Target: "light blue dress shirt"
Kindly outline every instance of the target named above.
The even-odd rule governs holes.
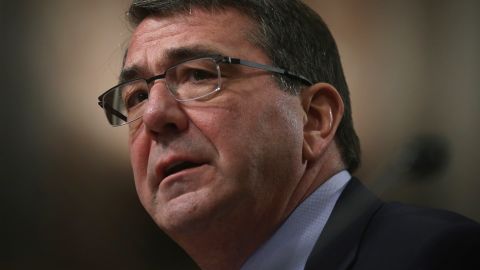
[[[303,270],[307,260],[332,211],[335,204],[346,185],[352,176],[346,171],[341,171],[328,180],[318,188],[305,200],[297,207],[270,239],[266,242],[246,261],[240,270]]]

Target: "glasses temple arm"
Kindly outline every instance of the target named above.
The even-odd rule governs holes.
[[[121,113],[114,109],[107,103],[105,103],[101,101],[98,102],[98,103],[100,107],[104,108],[107,111],[111,113],[111,114],[116,116],[122,120],[126,122],[127,122],[127,117]]]
[[[232,64],[238,64],[250,67],[264,70],[275,73],[280,74],[287,76],[291,78],[299,79],[301,80],[308,85],[313,85],[313,84],[310,80],[305,77],[304,76],[295,74],[288,71],[280,68],[267,65],[265,65],[236,58],[226,57],[223,59],[223,63],[224,62]]]

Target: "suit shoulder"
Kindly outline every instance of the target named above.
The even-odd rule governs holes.
[[[397,203],[386,203],[374,215],[366,229],[360,245],[359,256],[360,261],[370,261],[376,258],[376,263],[381,267],[390,265],[390,269],[397,269],[392,264],[400,265],[405,269],[450,269],[458,269],[459,263],[466,267],[470,267],[475,261],[476,254],[480,251],[480,225],[472,220],[449,211],[415,207]]]
[[[383,223],[383,225],[387,225],[396,226],[400,225],[407,226],[413,226],[416,230],[420,230],[423,228],[431,228],[432,225],[438,228],[464,226],[471,226],[475,228],[480,226],[477,222],[453,212],[445,210],[417,207],[399,203],[385,203],[377,212],[372,221]]]
[[[480,243],[480,224],[472,220],[458,214],[449,211],[443,210],[416,207],[398,203],[385,203],[372,218],[365,232],[365,239],[370,239],[380,241],[389,240],[397,243],[412,244],[420,245],[422,241],[427,242],[436,239],[458,239],[462,236],[469,235],[474,236]]]

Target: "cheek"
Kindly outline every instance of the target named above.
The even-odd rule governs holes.
[[[224,102],[222,107],[208,108],[203,108],[201,112],[190,112],[191,120],[215,148],[218,154],[218,161],[220,172],[224,177],[231,178],[246,182],[248,178],[272,177],[280,169],[272,167],[279,167],[288,162],[292,165],[292,161],[301,162],[302,127],[301,118],[295,109],[298,104],[293,97],[287,96],[285,98],[268,103],[261,99],[249,99],[249,102]],[[259,168],[269,168],[263,171]]]
[[[234,138],[238,127],[243,124],[242,116],[243,112],[239,105],[220,98],[213,100],[216,104],[208,104],[208,106],[192,108],[187,107],[186,110],[192,125],[195,125],[194,129],[198,130],[201,134],[215,149],[218,155],[227,147],[232,146],[228,141]]]
[[[256,151],[256,155],[261,155],[265,164],[261,164],[272,170],[275,177],[282,178],[281,174],[285,174],[286,178],[292,172],[293,168],[297,168],[301,163],[301,156],[303,140],[303,126],[302,119],[297,100],[296,98],[289,96],[281,96],[269,102],[254,106],[261,106],[261,110],[251,112],[249,116],[250,126],[243,127],[244,135],[249,137],[248,139],[251,143],[252,151]]]
[[[130,160],[134,175],[135,181],[137,188],[141,185],[146,182],[148,163],[150,151],[150,141],[147,137],[143,131],[134,135],[132,134],[130,135],[129,142]]]
[[[238,178],[241,167],[245,167],[249,164],[245,164],[248,159],[245,155],[248,155],[248,145],[251,140],[250,136],[256,134],[248,132],[248,128],[251,124],[252,119],[245,115],[245,109],[240,106],[238,102],[229,102],[229,100],[223,100],[223,104],[201,108],[201,111],[191,110],[189,112],[191,122],[214,149],[216,153],[216,160],[214,161],[217,165],[218,172],[221,178]]]

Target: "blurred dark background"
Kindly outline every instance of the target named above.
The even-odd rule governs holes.
[[[196,269],[179,248],[160,232],[141,207],[137,199],[128,158],[126,129],[109,127],[96,103],[96,97],[115,83],[122,55],[130,34],[124,15],[129,0],[74,0],[14,1],[0,0],[0,25],[1,139],[2,143],[0,185],[0,269]],[[422,1],[380,0],[356,1],[312,0],[307,2],[319,12],[329,25],[338,43],[351,91],[355,123],[363,145],[363,165],[356,175],[386,200],[398,200],[423,206],[450,209],[480,222],[480,184],[478,180],[480,152],[480,2],[464,0],[454,1]]]

